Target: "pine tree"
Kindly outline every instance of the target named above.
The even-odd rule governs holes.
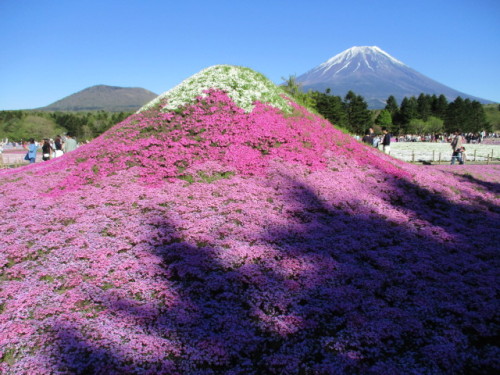
[[[470,128],[469,132],[478,133],[484,130],[491,131],[491,124],[489,124],[486,118],[486,114],[483,105],[477,101],[474,100],[470,105],[470,110],[468,111],[470,114]]]
[[[459,96],[453,102],[449,104],[447,109],[444,123],[445,131],[449,133],[453,133],[457,131],[464,132],[464,119],[466,116],[466,112],[464,100]]]
[[[406,97],[402,100],[401,104],[397,119],[399,124],[404,132],[407,132],[411,119],[414,119],[418,117],[418,104],[415,97],[406,98]]]
[[[397,113],[399,109],[397,102],[394,96],[392,94],[387,100],[386,105],[384,109],[389,111],[393,119]]]
[[[439,118],[444,119],[446,116],[447,109],[449,104],[447,99],[446,98],[442,93],[439,97],[433,96],[432,101],[432,115]]]
[[[356,134],[363,134],[365,130],[372,126],[372,122],[371,113],[368,109],[368,105],[365,101],[363,97],[356,95],[353,91],[349,91],[344,98],[344,106],[346,115],[347,125],[346,123],[348,129]]]
[[[417,103],[418,117],[424,121],[424,122],[428,120],[429,116],[431,116],[432,112],[432,100],[430,96],[425,94],[421,93],[417,99]]]
[[[342,100],[339,96],[327,95],[331,92],[328,88],[325,93],[313,92],[313,98],[315,102],[315,109],[324,117],[333,124],[342,127],[346,127],[346,116]]]

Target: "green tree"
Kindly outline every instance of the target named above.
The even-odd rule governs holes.
[[[295,97],[299,95],[300,91],[300,86],[298,82],[296,81],[296,77],[295,75],[291,75],[287,78],[282,78],[285,82],[283,86],[283,88],[290,96]]]
[[[306,93],[302,92],[300,84],[296,80],[296,75],[290,75],[288,79],[282,78],[285,82],[285,83],[282,87],[287,94],[299,104],[307,108],[315,108],[315,103],[313,97],[313,93],[311,92]]]
[[[458,131],[463,131],[464,125],[464,119],[466,116],[466,112],[465,103],[463,99],[459,96],[453,102],[448,105],[444,122],[444,127],[446,132],[451,133]]]
[[[384,109],[389,111],[391,115],[392,119],[396,115],[399,110],[399,107],[395,98],[393,95],[392,95],[388,97],[385,108]]]
[[[491,131],[492,128],[490,123],[487,120],[485,111],[483,106],[479,102],[475,100],[471,102],[468,112],[470,118],[469,121],[469,127],[468,132],[478,133],[484,130]]]
[[[70,133],[76,136],[77,139],[82,137],[83,135],[82,127],[87,124],[87,120],[84,116],[86,115],[81,113],[59,112],[52,113],[52,117],[57,124],[61,127],[65,129]]]
[[[447,109],[449,104],[447,99],[446,98],[442,93],[439,97],[433,96],[432,103],[432,115],[439,118],[444,119],[446,116]]]
[[[483,130],[494,131],[500,131],[500,110],[499,105],[495,104],[491,104],[487,105],[484,105],[483,107],[488,125],[488,128],[487,128]]]
[[[424,134],[425,126],[425,121],[419,118],[412,118],[407,125],[405,129],[406,129],[407,133],[414,134]]]
[[[431,116],[432,112],[432,100],[430,96],[425,94],[421,93],[418,98],[417,101],[417,105],[418,117],[423,120],[424,120],[424,122],[428,120],[429,116]]]
[[[7,137],[15,141],[19,141],[26,138],[52,137],[60,133],[71,132],[80,140],[89,140],[101,134],[133,113],[129,112],[107,112],[103,111],[83,112],[58,112],[36,111],[0,111],[0,137]]]
[[[344,98],[344,105],[346,116],[346,126],[348,130],[356,134],[363,134],[365,131],[367,129],[373,125],[371,113],[368,109],[368,105],[362,96],[356,95],[353,91],[349,91]]]
[[[441,133],[443,130],[443,120],[436,117],[430,116],[427,121],[419,118],[415,118],[411,119],[408,125],[408,132],[412,134],[418,134],[422,135],[431,134]]]
[[[392,131],[393,131],[392,126],[393,128],[392,117],[390,111],[386,109],[383,109],[378,115],[375,120],[375,124],[376,124],[382,127],[386,127]]]
[[[57,132],[61,130],[53,120],[39,115],[31,114],[19,119],[13,119],[7,122],[2,126],[3,130],[2,133],[10,139],[17,141],[33,138],[37,140],[40,140],[44,138],[52,138]]]
[[[424,132],[427,134],[438,134],[443,132],[444,130],[444,125],[443,127],[444,121],[440,118],[436,118],[438,117],[431,116],[426,122]]]
[[[325,93],[315,92],[312,93],[315,104],[315,108],[319,114],[320,114],[333,124],[340,127],[345,127],[346,123],[346,116],[342,100],[340,96],[329,95],[330,91],[328,88]]]
[[[400,109],[398,113],[397,120],[397,124],[399,125],[403,132],[410,133],[409,128],[410,120],[418,117],[418,105],[417,100],[413,97],[407,98],[405,97],[401,103]]]

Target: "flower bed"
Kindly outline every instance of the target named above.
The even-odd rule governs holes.
[[[2,231],[0,309],[0,372],[7,374],[99,373],[104,374],[313,374],[492,373],[499,369],[497,300],[500,172],[499,166],[442,166],[430,169],[409,165],[353,140],[320,118],[291,103],[294,116],[259,102],[248,113],[220,90],[210,90],[175,112],[143,111],[127,119],[95,141],[57,159],[0,173],[0,227]]]
[[[428,161],[449,163],[452,155],[452,150],[449,143],[419,142],[391,142],[391,156],[406,161]],[[466,151],[468,162],[496,161],[500,160],[500,145],[481,143],[479,144],[464,144]]]

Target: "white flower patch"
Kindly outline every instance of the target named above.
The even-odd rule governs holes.
[[[450,143],[426,142],[391,142],[391,150],[390,155],[396,158],[406,161],[451,161],[452,149]],[[466,157],[467,161],[476,161],[497,160],[500,155],[500,145],[476,144],[471,144],[463,143],[466,150]]]
[[[204,92],[209,89],[216,89],[225,91],[238,106],[248,112],[253,109],[255,101],[260,101],[271,105],[285,112],[291,112],[291,108],[287,101],[282,98],[283,91],[269,80],[261,74],[247,68],[228,65],[217,65],[205,69],[185,80],[178,85],[162,94],[141,108],[138,112],[148,109],[162,102],[166,102],[162,109],[164,111],[170,111],[192,102],[199,96],[207,96]]]

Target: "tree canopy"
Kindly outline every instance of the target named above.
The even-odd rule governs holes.
[[[17,142],[31,138],[39,139],[48,138],[54,138],[57,134],[71,133],[75,135],[78,140],[89,140],[95,138],[114,125],[122,121],[132,113],[125,112],[107,112],[103,111],[85,112],[58,112],[36,111],[0,111],[0,139],[6,138]]]

